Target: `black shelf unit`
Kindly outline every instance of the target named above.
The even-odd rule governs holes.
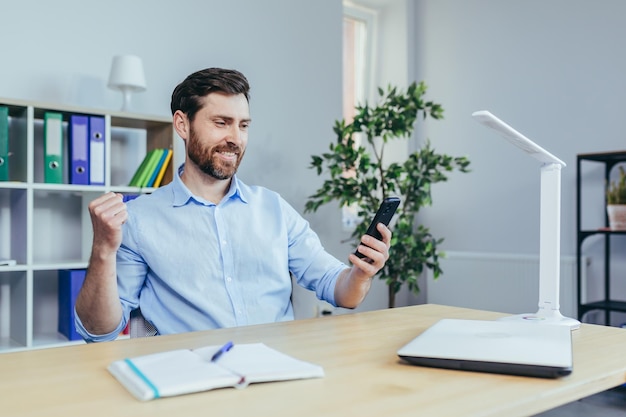
[[[578,319],[582,321],[585,314],[591,311],[599,310],[604,312],[605,325],[611,325],[610,315],[611,311],[626,313],[626,301],[615,300],[611,294],[610,275],[611,241],[613,237],[626,236],[626,231],[613,231],[609,229],[608,217],[606,213],[606,202],[604,212],[605,222],[604,227],[594,230],[582,230],[581,195],[582,180],[581,175],[583,161],[597,162],[604,166],[604,172],[605,184],[608,183],[612,169],[616,165],[626,162],[626,150],[611,152],[577,154],[577,176],[576,180],[577,194],[576,198],[577,210],[576,218],[577,224],[577,263]],[[581,263],[583,242],[589,237],[601,235],[604,242],[604,299],[596,302],[582,302],[582,267]]]

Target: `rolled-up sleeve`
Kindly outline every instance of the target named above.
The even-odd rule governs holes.
[[[125,327],[125,322],[121,321],[117,328],[112,332],[107,334],[97,335],[90,333],[86,330],[76,311],[74,311],[75,317],[75,326],[78,333],[87,343],[98,342],[111,341],[116,339]]]

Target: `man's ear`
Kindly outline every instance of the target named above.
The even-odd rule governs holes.
[[[186,114],[179,110],[177,110],[173,116],[173,124],[174,128],[179,136],[186,142],[189,136],[190,128],[189,120]]]

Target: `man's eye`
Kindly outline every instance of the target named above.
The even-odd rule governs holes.
[[[227,124],[223,121],[215,121],[215,124],[219,126],[224,126]]]
[[[246,130],[249,128],[249,124],[247,123],[241,125],[241,129]]]

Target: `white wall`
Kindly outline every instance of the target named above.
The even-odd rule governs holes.
[[[626,2],[615,0],[593,2],[582,0],[531,0],[502,2],[493,0],[417,0],[416,23],[419,33],[416,77],[429,83],[431,96],[444,104],[445,121],[428,123],[427,135],[441,151],[468,156],[472,162],[473,173],[459,175],[435,190],[436,205],[427,217],[446,238],[448,246],[460,250],[533,253],[538,252],[539,164],[471,118],[472,111],[486,108],[566,162],[568,166],[562,170],[562,252],[568,254],[575,254],[575,182],[577,153],[623,150],[626,121],[622,115],[626,84],[623,77],[626,59],[618,42],[626,35],[622,17],[626,12]]]
[[[0,27],[3,50],[0,60],[0,97],[5,97],[117,110],[121,105],[121,94],[107,89],[106,84],[112,56],[123,53],[135,54],[143,58],[148,86],[147,91],[133,96],[134,111],[141,113],[168,115],[171,93],[176,84],[193,71],[211,66],[237,68],[247,75],[251,84],[251,112],[253,120],[248,152],[240,170],[241,177],[248,183],[264,185],[279,192],[298,210],[303,210],[306,199],[322,183],[313,170],[308,169],[311,155],[324,152],[333,138],[332,125],[341,115],[341,61],[342,1],[277,0],[179,1],[153,0],[90,2],[76,0],[38,1],[0,1],[2,20]],[[340,231],[340,214],[336,207],[329,206],[308,217],[329,251],[345,261],[350,248],[339,243],[344,236]],[[297,315],[311,315],[315,302],[310,295],[296,290]],[[179,151],[177,163],[183,159]]]
[[[456,155],[467,155],[472,163],[472,174],[454,174],[449,182],[434,187],[434,206],[425,212],[424,221],[430,225],[435,235],[445,237],[444,249],[458,251],[534,254],[539,252],[539,164],[470,117],[473,111],[487,109],[566,162],[567,166],[562,172],[562,191],[561,250],[564,255],[576,255],[576,154],[581,153],[624,150],[626,121],[623,114],[626,91],[626,59],[621,40],[626,38],[626,2],[619,0],[520,0],[508,1],[486,0],[415,0],[415,79],[427,81],[431,97],[443,104],[446,119],[427,123],[424,133],[439,151]],[[584,223],[597,228],[603,220],[602,181],[597,169],[591,169],[585,178],[596,185],[597,200],[586,200],[583,207]],[[615,254],[625,253],[625,243],[622,239],[613,246]],[[617,281],[614,287],[626,295],[626,283]],[[593,252],[598,250],[597,243],[585,247]]]

